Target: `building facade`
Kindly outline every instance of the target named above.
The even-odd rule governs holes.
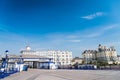
[[[89,64],[93,63],[96,59],[97,55],[97,51],[95,50],[85,50],[82,54],[83,59],[85,64]]]
[[[120,66],[120,55],[117,55],[117,64],[119,64]]]
[[[97,56],[98,61],[103,62],[107,62],[108,64],[112,64],[116,62],[117,60],[117,56],[116,49],[113,47],[109,47],[109,48],[105,46],[101,46],[99,43]]]
[[[72,65],[79,64],[83,64],[83,58],[76,57],[72,59]]]
[[[28,46],[27,45],[26,49],[21,51],[21,54],[24,55],[29,55],[27,54],[31,55],[44,56],[45,57],[52,58],[52,61],[57,65],[70,65],[71,64],[72,56],[72,52],[68,51],[62,51],[56,50],[58,51],[53,50],[43,51],[32,51],[30,47]]]
[[[4,64],[6,63],[9,69],[10,68],[11,69],[17,65],[25,63],[24,64],[24,65],[28,65],[29,68],[46,69],[55,69],[56,68],[55,65],[51,60],[51,58],[45,57],[34,55],[28,55],[30,54],[24,55],[16,55],[10,54],[9,53],[8,58],[3,57],[2,60],[3,64],[4,62],[3,66],[7,66]]]
[[[109,48],[105,46],[103,46],[100,44],[99,43],[98,50],[85,50],[82,54],[82,55],[84,59],[85,63],[96,62],[94,61],[100,62],[104,62],[110,64],[116,63],[117,61],[117,56],[116,49],[113,47],[109,47]]]

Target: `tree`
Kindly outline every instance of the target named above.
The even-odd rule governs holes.
[[[82,63],[83,64],[86,62],[83,60]]]
[[[93,64],[91,60],[89,63],[89,64]]]
[[[108,66],[108,63],[106,62],[99,62],[101,61],[97,62],[97,66],[100,66],[98,67],[103,66],[104,66],[105,69],[107,64]]]

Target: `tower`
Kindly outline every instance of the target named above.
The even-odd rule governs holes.
[[[100,51],[102,51],[102,47],[100,43],[99,45],[98,47],[98,51],[102,52]]]

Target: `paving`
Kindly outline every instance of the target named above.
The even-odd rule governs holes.
[[[118,70],[49,70],[33,69],[29,69],[28,71],[24,71],[17,73],[11,75],[3,79],[0,80],[120,80],[120,71]]]

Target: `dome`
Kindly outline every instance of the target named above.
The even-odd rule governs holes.
[[[30,46],[26,46],[26,50],[29,51],[31,50],[31,47]]]

